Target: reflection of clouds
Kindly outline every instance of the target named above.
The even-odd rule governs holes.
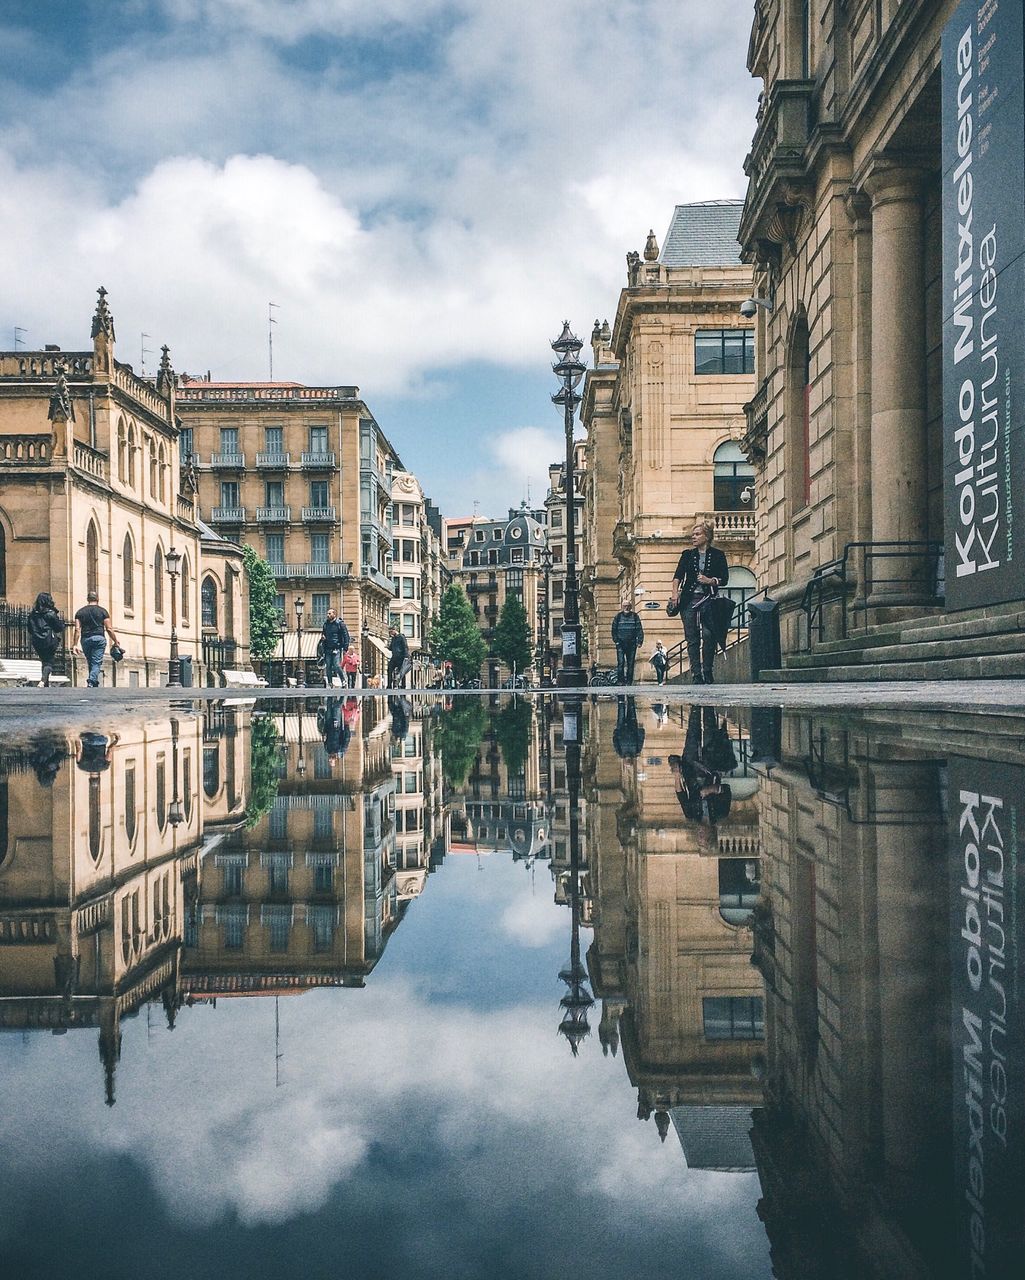
[[[660,1145],[651,1126],[636,1122],[622,1064],[589,1053],[569,1066],[565,1046],[555,1033],[557,1005],[480,1013],[457,1006],[426,1004],[402,981],[382,981],[369,993],[317,992],[281,1003],[284,1088],[273,1088],[273,1009],[270,1000],[241,1001],[184,1011],[175,1033],[159,1032],[148,1045],[142,1021],[126,1024],[117,1105],[112,1113],[103,1106],[91,1037],[77,1036],[81,1050],[52,1062],[51,1043],[37,1041],[7,1067],[8,1097],[19,1097],[16,1133],[33,1133],[32,1145],[14,1137],[12,1119],[0,1122],[10,1156],[5,1179],[14,1178],[31,1145],[36,1163],[65,1178],[83,1156],[123,1154],[147,1170],[172,1216],[181,1222],[213,1223],[234,1214],[246,1225],[281,1223],[322,1207],[334,1189],[358,1174],[360,1192],[379,1175],[372,1155],[443,1163],[447,1188],[472,1205],[486,1195],[492,1215],[523,1187],[559,1183],[561,1196],[596,1197],[648,1222],[666,1224],[684,1208],[702,1222],[735,1196],[738,1207],[752,1198],[749,1177],[689,1174],[677,1144]],[[567,1104],[570,1088],[584,1107]]]
[[[545,947],[567,932],[567,912],[553,903],[549,895],[541,896],[521,896],[510,902],[499,918],[500,928],[506,936],[523,946],[535,948]]]

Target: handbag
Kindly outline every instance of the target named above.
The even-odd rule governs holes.
[[[666,606],[666,613],[668,617],[675,617],[679,615],[680,609],[679,601],[671,599]]]
[[[125,656],[125,651],[120,645],[116,644],[111,646],[110,655],[113,662],[117,663],[123,660]]]

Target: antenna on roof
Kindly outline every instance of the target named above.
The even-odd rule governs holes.
[[[145,377],[145,359],[147,354],[152,354],[152,349],[145,347],[145,340],[151,336],[147,333],[141,331],[140,336],[140,376]]]
[[[531,478],[528,474],[526,481],[526,501],[528,508],[531,501]]]
[[[480,503],[479,499],[474,499],[473,506],[473,518],[476,519],[479,513]]]
[[[19,347],[24,346],[24,336],[27,331],[24,327],[14,325],[14,350],[17,351]]]
[[[277,322],[273,315],[273,309],[279,309],[279,304],[268,302],[268,345],[269,367],[269,381],[273,382],[273,327]]]

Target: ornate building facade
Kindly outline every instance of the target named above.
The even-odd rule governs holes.
[[[645,604],[665,604],[680,553],[690,545],[690,530],[698,520],[710,521],[731,565],[731,593],[740,598],[756,586],[753,470],[739,448],[745,429],[743,407],[754,387],[754,326],[739,310],[751,291],[751,270],[741,262],[736,236],[742,210],[738,201],[716,201],[676,207],[662,251],[651,233],[643,254],[629,253],[627,287],[621,292],[614,325],[596,323],[592,336],[593,365],[584,382],[581,415],[586,437],[582,618],[592,658],[606,661],[614,652],[609,628],[624,596],[636,598],[650,648],[660,639],[669,650],[683,640],[680,622]]]
[[[448,576],[443,570],[441,553],[440,514],[425,495],[417,478],[409,472],[398,470],[392,476],[392,522],[394,593],[389,612],[389,625],[395,625],[407,641],[413,661],[414,683],[418,685],[433,683],[435,675],[428,653],[431,622],[438,614],[444,578]]]

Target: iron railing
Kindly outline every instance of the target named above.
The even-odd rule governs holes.
[[[766,593],[768,588],[759,589],[740,587],[731,589],[727,587],[719,593],[736,601],[738,607],[734,610],[726,642],[727,650],[746,637],[748,632],[748,620],[747,613],[750,602]],[[683,639],[667,651],[668,664],[667,669],[667,680],[675,675],[683,676],[689,668],[689,661],[686,640]]]
[[[223,638],[213,635],[203,635],[202,640],[202,660],[207,672],[220,672],[226,669],[233,670],[237,668],[237,652],[238,646],[236,640]]]
[[[20,606],[0,601],[0,659],[21,660],[38,660],[38,656],[32,646],[28,623],[30,606]],[[67,622],[61,617],[64,630],[59,648],[55,656],[53,665],[55,674],[66,675],[67,652],[66,647],[66,636]]]

